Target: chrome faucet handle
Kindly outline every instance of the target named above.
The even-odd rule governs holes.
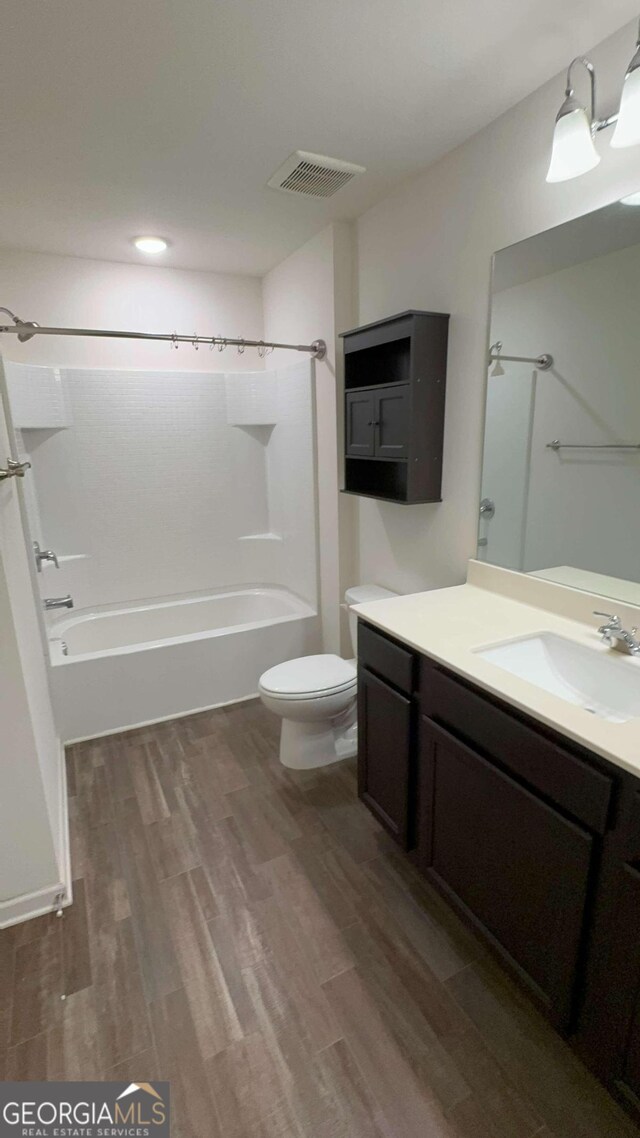
[[[48,550],[42,551],[38,542],[34,540],[33,545],[33,549],[38,573],[42,573],[42,563],[46,561],[54,564],[56,568],[59,568],[59,563],[56,553],[52,550]]]
[[[622,628],[620,619],[618,615],[602,612],[597,610],[593,610],[593,615],[606,618],[610,623],[610,627],[614,629],[618,629]]]

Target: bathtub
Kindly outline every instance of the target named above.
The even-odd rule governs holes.
[[[283,587],[247,586],[233,590],[77,611],[52,620],[48,628],[53,698],[59,730],[65,743],[94,737],[234,702],[257,694],[259,677],[265,669],[290,658],[319,651],[319,621],[315,609]]]

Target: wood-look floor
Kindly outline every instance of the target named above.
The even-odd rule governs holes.
[[[353,764],[343,764],[318,772],[288,772],[277,762],[277,722],[254,702],[70,748],[68,754],[75,903],[61,919],[46,916],[0,933],[0,1078],[171,1080],[174,1138],[531,1138],[621,1138],[638,1133],[545,1022],[399,854],[356,798]]]

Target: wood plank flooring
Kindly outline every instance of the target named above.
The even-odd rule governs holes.
[[[75,902],[62,919],[43,917],[0,933],[0,1078],[171,1080],[174,1138],[627,1138],[639,1132],[401,855],[357,800],[353,763],[314,772],[287,772],[277,761],[278,722],[253,702],[69,748],[68,755]]]

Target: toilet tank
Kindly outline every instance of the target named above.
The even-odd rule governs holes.
[[[345,600],[349,613],[349,630],[353,654],[357,654],[357,616],[352,610],[352,606],[374,601],[393,598],[399,594],[385,588],[372,584],[350,587],[345,591]]]

